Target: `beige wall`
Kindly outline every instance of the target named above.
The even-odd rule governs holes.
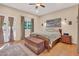
[[[37,32],[38,30],[36,29],[39,29],[39,24],[38,23],[39,21],[37,16],[35,15],[34,15],[27,13],[14,9],[1,5],[0,6],[0,14],[11,16],[17,17],[16,18],[16,39],[14,40],[20,40],[21,38],[21,16],[26,16],[27,17],[34,18],[35,23],[33,24],[35,24],[34,28],[35,29],[33,30]]]
[[[62,27],[61,27],[63,31],[63,32],[67,32],[72,36],[72,40],[74,40],[71,42],[76,43],[77,43],[77,31],[78,33],[77,26],[77,22],[78,10],[77,6],[74,6],[70,8],[65,9],[52,13],[48,14],[38,17],[38,16],[27,13],[14,9],[1,5],[0,6],[0,12],[1,14],[5,14],[9,16],[13,16],[16,17],[16,40],[20,40],[21,38],[21,18],[19,17],[23,16],[30,17],[30,18],[34,18],[34,31],[36,32],[40,32],[40,33],[44,31],[44,27],[40,24],[45,23],[45,21],[50,19],[59,18],[59,16],[62,20],[63,21],[66,17],[67,20],[66,22],[67,24],[70,19],[72,21],[72,25],[64,24],[66,25],[62,24]]]
[[[76,6],[72,6],[74,7],[64,9],[56,12],[44,15],[40,17],[41,23],[39,24],[45,23],[46,20],[48,20],[56,18],[61,18],[62,20],[63,21],[66,17],[67,21],[66,19],[66,24],[62,24],[61,29],[62,27],[63,32],[65,32],[69,33],[72,37],[72,41],[73,43],[77,43],[77,32],[78,34],[77,25],[77,21],[78,11],[78,7]],[[72,25],[68,25],[68,21],[72,21]],[[41,32],[44,31],[44,27],[42,25],[41,28]]]

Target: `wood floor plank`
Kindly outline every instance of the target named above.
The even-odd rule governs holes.
[[[57,45],[52,48],[49,52],[45,50],[45,51],[40,54],[40,56],[75,56],[79,55],[77,52],[77,46],[76,45],[72,45],[59,42]]]
[[[46,50],[42,52],[39,56],[79,56],[79,54],[77,52],[77,46],[73,44],[72,45],[59,42],[60,43],[58,43],[52,48],[51,49],[49,52]],[[15,44],[19,43],[24,44],[25,41],[23,40],[19,40],[21,41],[16,42],[18,41],[14,42],[14,44]],[[0,48],[2,45],[1,43]],[[13,43],[12,43],[12,44],[13,44]]]

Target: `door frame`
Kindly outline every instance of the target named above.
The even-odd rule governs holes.
[[[77,42],[78,40],[77,45],[77,51],[79,54],[79,3],[78,6],[78,15],[77,19],[78,23],[78,39]]]

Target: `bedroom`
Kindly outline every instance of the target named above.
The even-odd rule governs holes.
[[[28,5],[30,4],[24,3],[9,3],[11,4],[7,3],[2,3],[4,4],[0,4],[0,17],[2,17],[0,20],[0,21],[2,22],[0,23],[1,25],[3,23],[3,28],[2,26],[0,26],[0,27],[4,29],[3,30],[4,32],[3,34],[1,28],[0,31],[1,29],[0,33],[1,33],[0,37],[1,41],[0,39],[1,46],[0,50],[2,49],[3,52],[6,52],[6,53],[2,54],[1,52],[0,55],[7,55],[7,53],[8,52],[4,49],[8,49],[10,45],[15,44],[12,48],[11,46],[10,49],[11,53],[13,53],[12,55],[14,55],[16,54],[11,51],[14,51],[11,49],[14,49],[13,47],[16,47],[15,49],[17,49],[18,49],[19,54],[18,52],[17,55],[20,54],[26,55],[25,54],[25,53],[21,51],[22,50],[17,47],[18,46],[17,44],[20,43],[22,44],[19,44],[23,50],[24,51],[28,50],[29,51],[28,54],[31,55],[38,55],[36,54],[43,55],[78,55],[77,52],[77,46],[76,48],[77,44],[78,34],[77,35],[78,31],[77,19],[78,13],[78,4],[73,4],[75,3],[70,4],[60,3],[61,4],[49,3],[45,4],[46,7],[45,8],[39,7],[37,8],[39,9],[35,9],[35,5],[33,6]],[[55,41],[54,43],[52,39],[54,35],[54,34],[56,35]],[[57,51],[57,52],[53,54],[51,51]],[[64,49],[69,50],[65,52],[63,49]],[[4,20],[4,23],[1,20],[1,19],[5,19]],[[59,54],[60,50],[61,51],[63,53]],[[12,28],[13,26],[13,31],[9,28]],[[62,37],[64,40],[61,40],[61,35]],[[64,42],[66,43],[62,43],[62,41],[66,41]],[[58,47],[56,48],[57,44],[59,47],[59,48]],[[66,42],[67,38],[68,40],[68,42]],[[54,50],[58,48],[59,50]],[[25,45],[26,43],[26,47],[24,47]],[[13,20],[13,21],[10,20],[14,19]],[[11,44],[9,42],[10,40]],[[8,48],[6,47],[7,45],[8,47]],[[33,51],[33,52],[31,51],[32,49]],[[65,44],[68,43],[70,44]],[[61,50],[60,49],[60,48],[62,48]],[[9,22],[8,20],[9,18]],[[59,30],[60,28],[60,32]],[[7,34],[8,32],[8,36]],[[14,33],[14,37],[13,35]],[[3,36],[4,34],[4,38]],[[3,37],[3,41],[2,39]],[[18,51],[16,50],[14,50],[16,51]],[[45,51],[43,51],[44,49]],[[66,36],[68,37],[65,37]],[[69,48],[70,47],[72,48]],[[46,50],[45,49],[46,47]],[[22,52],[19,52],[20,51]],[[40,53],[42,54],[39,54]]]

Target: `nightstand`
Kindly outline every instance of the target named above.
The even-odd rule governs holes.
[[[62,35],[61,40],[61,42],[68,43],[68,44],[72,44],[72,40],[71,36],[67,35]]]

